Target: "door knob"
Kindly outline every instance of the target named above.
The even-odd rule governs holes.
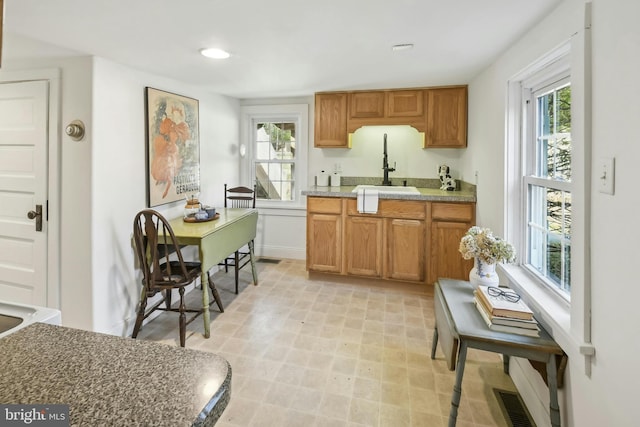
[[[42,231],[42,205],[36,205],[36,210],[32,210],[27,213],[27,217],[30,219],[36,219],[36,231]]]

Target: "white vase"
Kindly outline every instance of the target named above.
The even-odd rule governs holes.
[[[487,286],[499,286],[499,278],[496,272],[496,263],[487,263],[477,258],[474,258],[474,266],[469,274],[469,280],[475,289],[480,285]]]

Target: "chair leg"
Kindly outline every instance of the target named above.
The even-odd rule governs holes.
[[[141,328],[143,320],[144,320],[147,302],[146,289],[143,287],[141,294],[137,315],[132,335],[132,338],[136,338]]]
[[[254,286],[258,286],[258,277],[255,263],[254,244],[254,240],[252,240],[248,242],[249,251],[250,255],[250,260],[252,271],[253,278],[254,282]]]
[[[223,305],[220,296],[216,287],[212,279],[211,278],[207,272],[208,278],[209,288],[211,289],[213,297],[215,301],[218,306],[221,313],[224,313]]]
[[[179,310],[180,314],[179,317],[180,339],[180,346],[185,348],[186,334],[186,319],[184,299],[184,286],[179,288],[180,299],[180,303]]]
[[[165,306],[167,310],[171,308],[172,295],[172,293],[171,289],[168,289],[164,291]]]
[[[238,294],[239,276],[239,251],[235,251],[235,263],[234,267],[235,271],[235,293]]]
[[[225,273],[228,273],[228,261],[225,257],[224,263],[225,267]]]

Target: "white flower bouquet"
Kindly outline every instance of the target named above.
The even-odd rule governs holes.
[[[468,259],[477,258],[488,264],[493,264],[499,262],[509,263],[515,261],[515,251],[512,245],[506,241],[493,235],[490,229],[473,226],[467,232],[460,241],[459,250],[464,259]]]

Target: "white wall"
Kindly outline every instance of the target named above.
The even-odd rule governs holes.
[[[149,86],[197,99],[199,103],[201,182],[200,201],[211,205],[222,206],[225,181],[236,181],[238,176],[238,156],[236,151],[239,128],[238,117],[239,109],[237,100],[223,96],[204,92],[190,85],[134,70],[102,58],[94,58],[93,81],[93,123],[92,136],[93,154],[90,160],[92,172],[92,238],[93,330],[124,335],[130,333],[135,316],[135,306],[138,300],[140,278],[134,268],[134,253],[131,245],[132,221],[137,211],[146,207],[145,128],[144,88]],[[155,208],[169,217],[182,214],[184,203],[181,201]]]
[[[633,0],[593,0],[592,35],[593,102],[592,115],[592,151],[594,162],[600,157],[616,157],[616,193],[612,196],[592,191],[591,220],[592,342],[596,349],[591,378],[585,375],[583,357],[570,358],[564,392],[563,427],[636,426],[636,385],[640,372],[637,362],[640,346],[636,337],[638,328],[634,319],[640,294],[633,261],[638,251],[639,232],[634,228],[638,203],[636,159],[640,158],[640,130],[637,125],[640,109],[636,99],[640,89],[640,31],[636,21],[640,13],[640,2]],[[478,223],[498,230],[504,229],[504,149],[505,107],[507,80],[535,60],[569,38],[585,1],[581,0],[566,0],[538,26],[530,31],[469,84],[469,148],[462,165],[464,175],[478,171]],[[529,382],[538,382],[535,372],[527,372],[524,376]],[[545,418],[535,420],[540,425],[549,425]]]
[[[198,99],[200,113],[201,201],[221,207],[223,200],[223,185],[225,181],[236,182],[239,176],[237,147],[239,135],[239,104],[236,99],[205,92],[188,84],[137,71],[105,59],[83,56],[64,58],[25,58],[20,55],[3,59],[3,69],[24,70],[55,67],[61,70],[61,106],[60,123],[51,124],[59,129],[60,151],[60,181],[60,304],[64,325],[120,335],[130,334],[140,290],[140,277],[134,266],[134,253],[131,245],[132,223],[135,213],[146,206],[144,88],[149,86]],[[63,125],[75,119],[83,120],[88,131],[83,141],[74,141],[62,134]],[[177,202],[156,208],[169,217],[182,214],[183,202]],[[47,45],[37,47],[47,50]],[[19,39],[10,37],[9,42]]]

